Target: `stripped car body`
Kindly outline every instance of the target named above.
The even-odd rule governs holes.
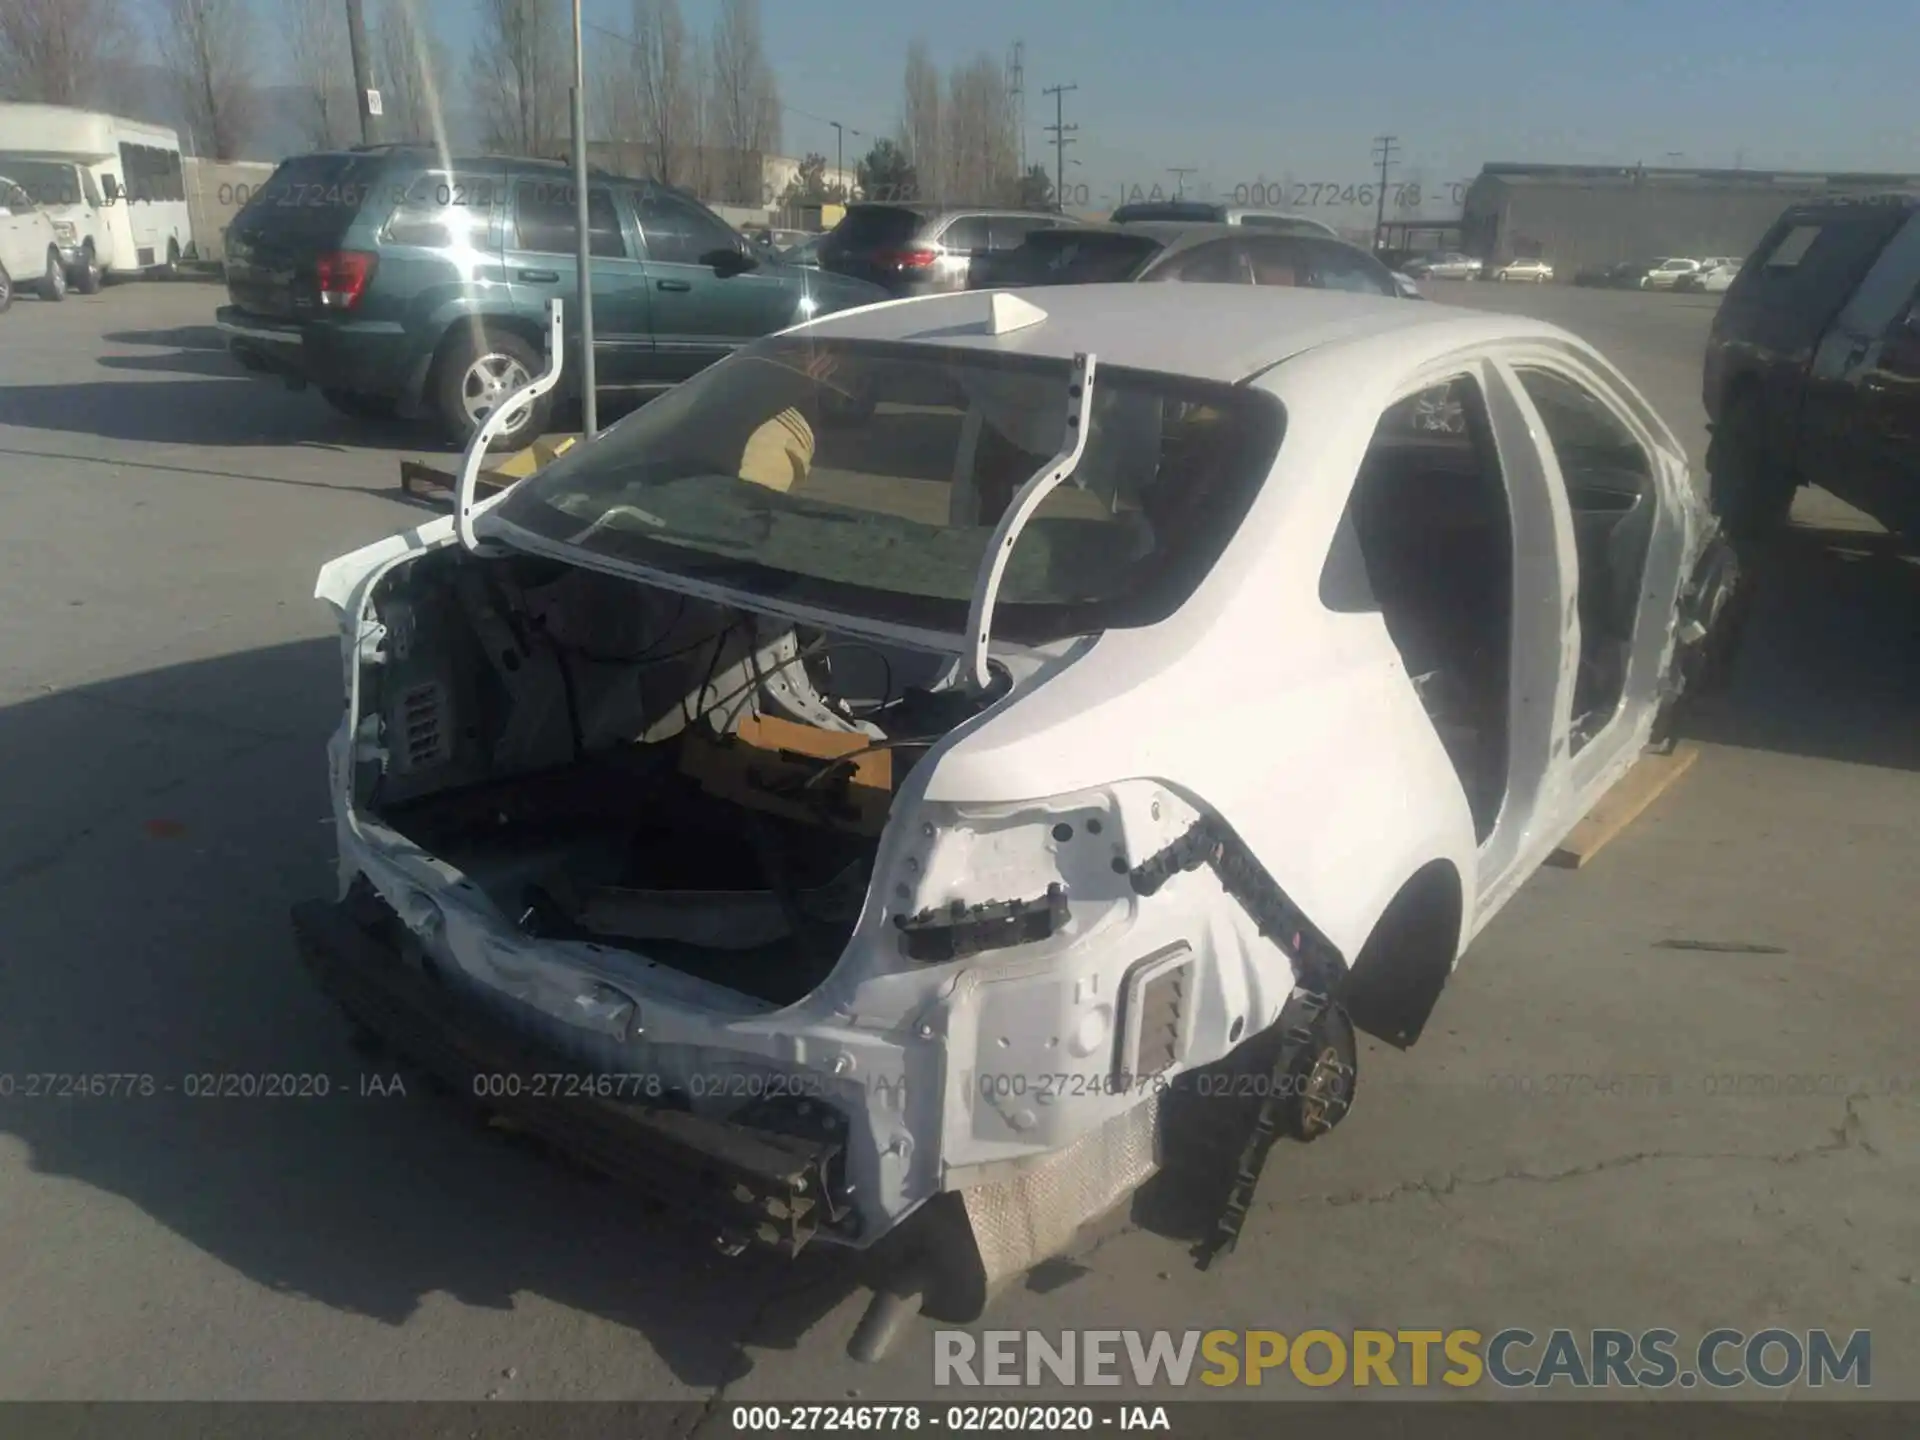
[[[469,1076],[523,1042],[569,1072],[653,1079],[518,1111],[614,1169],[693,1176],[680,1195],[727,1249],[825,1242],[899,1255],[898,1293],[957,1320],[1174,1159],[1182,1081],[1236,1064],[1295,1079],[1244,1110],[1198,1106],[1224,1133],[1211,1153],[1215,1251],[1231,1246],[1270,1140],[1328,1129],[1352,1098],[1352,1019],[1399,1046],[1412,1044],[1459,954],[1589,806],[1636,760],[1715,626],[1731,577],[1676,440],[1644,401],[1590,346],[1545,323],[1339,293],[1102,285],[884,302],[762,340],[503,494],[330,563],[316,589],[341,617],[348,710],[330,748],[340,896],[296,912],[304,955],[351,1013]],[[828,656],[880,656],[861,678]]]

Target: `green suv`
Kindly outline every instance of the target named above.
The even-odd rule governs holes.
[[[234,357],[247,369],[315,389],[349,415],[429,416],[453,443],[464,445],[495,405],[545,367],[546,301],[561,297],[573,353],[578,345],[576,193],[571,170],[562,163],[492,157],[441,162],[428,148],[391,146],[304,155],[284,162],[233,220],[225,241],[229,303],[216,316]],[[825,313],[889,298],[873,285],[771,260],[695,199],[659,183],[593,174],[587,193],[597,382],[600,391],[646,393],[671,387],[750,340]],[[568,395],[581,367],[569,363],[559,392],[543,398],[495,442],[500,449],[521,446],[548,426],[553,402]]]

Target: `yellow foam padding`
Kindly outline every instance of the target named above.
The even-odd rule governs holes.
[[[788,408],[766,422],[754,432],[743,451],[738,478],[786,493],[806,479],[811,469],[815,450],[814,434],[805,417],[796,409]]]

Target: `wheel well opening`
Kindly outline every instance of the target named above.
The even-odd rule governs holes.
[[[1382,914],[1352,966],[1344,991],[1344,1004],[1356,1028],[1400,1049],[1409,1048],[1418,1040],[1452,969],[1461,929],[1462,895],[1459,875],[1451,863],[1439,859],[1422,867],[1404,884]]]

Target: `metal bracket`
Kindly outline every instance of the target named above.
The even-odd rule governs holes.
[[[472,437],[463,457],[455,492],[456,530],[460,544],[470,553],[484,553],[473,526],[477,515],[505,493],[504,489],[482,502],[475,502],[477,480],[492,441],[507,427],[507,421],[522,407],[553,389],[561,377],[564,364],[563,300],[554,297],[546,303],[549,323],[547,369],[496,406]]]
[[[1092,353],[1075,354],[1069,379],[1065,433],[1061,450],[1025,482],[1014,495],[991,538],[971,596],[967,626],[967,647],[956,672],[977,690],[984,691],[992,684],[988,661],[992,614],[1010,555],[1022,529],[1050,492],[1072,475],[1083,457],[1087,442],[1097,358]]]

